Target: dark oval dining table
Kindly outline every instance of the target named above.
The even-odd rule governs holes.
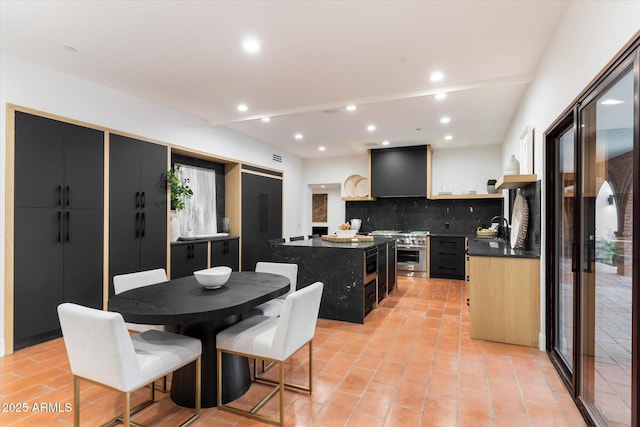
[[[267,273],[245,272],[232,272],[230,279],[218,289],[206,289],[196,282],[193,275],[131,290],[109,297],[108,311],[120,312],[126,322],[156,325],[178,325],[179,333],[200,339],[203,347],[202,360],[202,390],[201,403],[202,407],[214,407],[217,403],[216,372],[216,333],[241,320],[242,316],[257,305],[284,294],[289,290],[290,280],[283,276]],[[223,403],[235,400],[247,391],[251,382],[248,362],[246,358],[223,354]],[[177,405],[195,408],[195,365],[192,363],[173,373],[171,387],[171,398]]]

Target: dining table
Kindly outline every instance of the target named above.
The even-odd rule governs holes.
[[[284,276],[269,273],[249,272],[232,272],[228,281],[217,289],[208,289],[199,284],[193,275],[130,290],[110,297],[108,304],[109,311],[119,312],[126,322],[151,325],[174,325],[181,334],[197,338],[202,341],[201,407],[212,407],[217,405],[217,389],[216,366],[217,362],[216,337],[217,333],[240,320],[253,308],[269,300],[288,293],[290,281]],[[250,388],[251,380],[248,358],[223,354],[223,402],[230,402],[243,395]],[[195,407],[195,364],[191,363],[173,373],[171,384],[171,399],[178,405],[191,408]]]

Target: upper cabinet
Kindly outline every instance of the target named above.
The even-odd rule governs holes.
[[[416,146],[371,150],[371,196],[376,197],[427,197],[427,176],[428,150],[426,145]]]

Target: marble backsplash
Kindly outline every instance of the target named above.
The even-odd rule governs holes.
[[[467,199],[445,200],[431,200],[420,197],[401,197],[396,198],[381,198],[375,201],[346,201],[346,220],[353,218],[362,218],[361,232],[369,232],[375,230],[427,230],[433,233],[460,234],[471,234],[479,227],[488,227],[493,216],[502,215],[503,205],[503,199]]]

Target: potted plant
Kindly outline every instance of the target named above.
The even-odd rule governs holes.
[[[497,181],[498,180],[493,179],[489,179],[487,182],[487,191],[490,195],[491,194],[497,193],[498,190],[496,190],[495,185]]]
[[[185,208],[185,200],[190,198],[193,196],[193,192],[188,185],[189,179],[180,177],[180,166],[176,165],[174,169],[166,171],[164,175],[170,190],[171,220],[171,241],[176,241],[180,235],[180,224],[176,214],[175,213]]]

